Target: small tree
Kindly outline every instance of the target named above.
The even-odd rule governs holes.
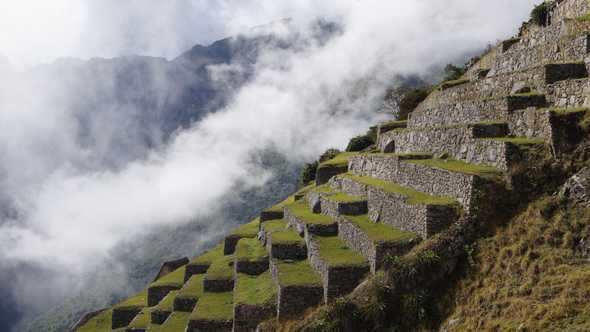
[[[368,135],[363,135],[352,138],[349,143],[346,149],[347,152],[356,152],[361,151],[369,147],[375,143],[371,136],[367,134]]]
[[[424,88],[414,89],[410,90],[404,94],[399,104],[399,115],[398,120],[407,120],[410,113],[413,112],[418,105],[427,98],[430,92],[429,86]]]
[[[316,174],[318,166],[318,161],[316,161],[312,163],[306,163],[301,172],[300,186],[304,186],[306,185],[310,182],[315,180],[316,178]]]
[[[547,25],[549,10],[549,6],[547,2],[542,2],[542,3],[534,7],[534,8],[531,13],[531,18],[532,22],[540,26],[545,26]]]
[[[444,69],[444,73],[445,77],[444,77],[443,81],[451,81],[459,79],[466,71],[466,67],[459,67],[452,64],[448,64]]]
[[[341,151],[337,149],[331,148],[324,152],[320,157],[319,162],[322,163],[326,161],[330,160],[337,156],[337,155],[341,153]]]

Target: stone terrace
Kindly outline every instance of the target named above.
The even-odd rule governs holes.
[[[188,262],[179,260],[181,266],[164,265],[158,278],[143,291],[109,309],[98,312],[76,331],[82,332],[117,331],[255,331],[260,323],[267,320],[298,319],[306,309],[334,300],[351,292],[371,273],[375,273],[397,257],[405,255],[421,242],[445,230],[455,222],[474,222],[490,194],[511,185],[510,172],[513,167],[522,168],[539,151],[559,155],[559,137],[576,130],[577,123],[587,112],[579,107],[590,106],[590,83],[587,66],[590,61],[590,20],[576,18],[590,11],[590,2],[583,0],[556,1],[547,26],[524,25],[519,36],[504,41],[474,62],[460,80],[442,83],[413,113],[407,122],[391,121],[377,126],[379,152],[345,153],[320,164],[315,181],[279,204],[262,211],[259,218],[233,231],[217,246]]]

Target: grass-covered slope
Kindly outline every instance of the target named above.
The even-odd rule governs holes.
[[[590,266],[587,259],[582,256],[580,241],[590,234],[590,209],[575,206],[559,205],[554,200],[545,198],[532,204],[506,226],[499,227],[493,236],[478,241],[466,277],[460,281],[453,293],[453,308],[446,323],[452,330],[573,331],[590,331]]]

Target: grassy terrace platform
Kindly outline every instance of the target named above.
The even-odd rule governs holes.
[[[326,199],[334,202],[341,203],[351,203],[365,201],[366,199],[365,197],[359,196],[355,196],[347,194],[343,192],[335,192],[332,194],[324,196]]]
[[[229,280],[233,279],[233,260],[234,258],[232,254],[231,256],[224,256],[216,260],[212,263],[205,276],[205,281],[214,280]]]
[[[257,218],[252,221],[239,227],[233,231],[230,235],[235,236],[242,238],[253,238],[257,235],[260,223],[258,218]]]
[[[207,251],[203,254],[197,257],[187,264],[184,279],[186,282],[193,275],[198,274],[202,274],[206,272],[212,263],[214,261],[224,256],[225,245],[224,241],[212,249]]]
[[[334,224],[334,220],[330,217],[318,214],[315,214],[310,210],[308,205],[303,202],[296,202],[285,207],[292,214],[299,219],[303,220],[306,224],[325,225],[329,225]]]
[[[144,308],[133,320],[129,325],[129,328],[138,329],[146,329],[152,326],[151,321],[151,313],[153,309],[151,308]]]
[[[91,319],[83,326],[76,330],[76,332],[111,332],[112,316],[112,310],[106,310]]]
[[[407,160],[408,163],[438,168],[449,171],[454,172],[461,173],[478,176],[486,178],[496,178],[502,175],[504,173],[495,167],[476,164],[467,163],[460,161],[449,159],[423,159],[421,160]]]
[[[349,158],[359,154],[358,152],[344,152],[339,154],[334,158],[325,162],[321,163],[318,167],[319,168],[336,168],[349,166],[348,165]]]
[[[179,292],[180,291],[171,291],[159,304],[152,308],[155,310],[167,312],[172,312],[173,310],[174,302]]]
[[[355,225],[364,232],[371,241],[378,243],[408,241],[417,238],[417,235],[409,232],[405,232],[388,225],[372,222],[368,217],[368,215],[364,215],[360,216],[346,216],[345,219]]]
[[[234,301],[236,305],[241,304],[259,306],[274,305],[276,302],[277,291],[276,284],[273,282],[270,270],[258,276],[251,276],[244,274],[238,274],[236,286],[234,290]]]
[[[177,311],[189,312],[193,310],[194,307],[203,293],[203,283],[205,275],[203,274],[198,274],[192,276],[177,293],[174,303],[174,310]]]
[[[407,197],[406,204],[415,205],[421,204],[426,205],[454,205],[458,204],[456,200],[448,197],[433,196],[423,193],[417,191],[407,187],[404,187],[395,183],[376,179],[369,177],[361,177],[350,174],[345,174],[340,176],[358,183],[377,188],[389,193],[401,195]]]
[[[196,308],[189,318],[191,321],[210,322],[227,322],[233,319],[233,292],[213,293],[209,293],[205,292],[200,300]]]
[[[268,234],[271,234],[275,232],[286,231],[287,231],[288,227],[288,223],[285,220],[281,219],[276,219],[278,220],[274,220],[266,222],[260,225],[261,229],[261,230]]]
[[[307,261],[287,261],[275,260],[276,267],[278,271],[276,282],[282,287],[299,286],[313,286],[322,287],[322,281],[319,275],[312,268]]]
[[[239,241],[236,249],[235,257],[238,262],[259,262],[268,259],[268,255],[265,248],[263,247],[257,239],[248,239],[244,238]]]
[[[165,323],[159,326],[157,325],[152,325],[148,331],[149,332],[185,332],[190,314],[191,313],[179,312],[173,312],[170,316],[165,322]]]
[[[184,283],[184,279],[185,271],[186,267],[183,266],[168,274],[161,278],[157,281],[151,284],[150,283],[150,287],[155,287],[170,286],[181,287]]]
[[[124,308],[139,307],[143,307],[147,306],[147,289],[146,289],[135,295],[114,306],[113,308]]]
[[[348,248],[342,240],[337,236],[326,237],[318,236],[314,236],[313,241],[318,245],[320,258],[327,263],[329,267],[345,267],[362,266],[367,265],[366,259],[358,253]]]

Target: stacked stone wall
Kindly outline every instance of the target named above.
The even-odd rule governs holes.
[[[135,307],[124,307],[120,308],[113,308],[112,315],[112,319],[111,328],[114,330],[119,328],[128,326],[135,317],[141,312],[141,308]]]
[[[232,331],[233,324],[233,320],[221,320],[217,321],[213,320],[190,320],[187,327],[186,332],[223,332],[228,331],[226,332]]]
[[[298,230],[299,234],[303,235],[307,232],[317,235],[322,236],[328,236],[337,235],[338,231],[338,225],[335,221],[329,224],[318,224],[308,223],[304,220],[295,215],[290,211],[286,208],[284,213],[285,215],[285,219],[290,225],[294,227]]]
[[[319,243],[314,239],[314,235],[306,233],[306,241],[308,249],[308,259],[312,267],[319,273],[322,278],[324,293],[323,291],[324,302],[327,303],[338,297],[351,292],[360,282],[369,271],[370,269],[369,265],[361,266],[352,266],[330,267],[328,263],[321,256]]]
[[[258,325],[262,322],[275,316],[277,311],[276,304],[251,305],[241,303],[243,304],[235,304],[234,311],[234,319],[233,332],[246,332],[255,331]]]
[[[551,21],[553,24],[559,22],[568,18],[573,18],[585,15],[590,11],[590,2],[586,0],[568,0],[566,1],[557,1],[555,7],[550,11]]]
[[[371,240],[364,231],[351,222],[346,219],[346,217],[339,217],[339,237],[351,248],[360,253],[368,260],[371,272],[374,273],[383,266],[384,259],[388,256],[401,256],[408,252],[418,241],[408,240],[410,241],[386,242],[376,242]]]
[[[348,194],[363,193],[368,197],[368,210],[369,218],[374,222],[378,222],[390,225],[401,230],[414,233],[424,238],[428,238],[449,225],[457,219],[458,215],[456,207],[443,205],[408,204],[406,197],[399,194],[386,192],[381,189],[359,183],[353,180],[346,178],[335,178],[332,184]]]
[[[459,201],[464,207],[468,211],[472,203],[472,193],[475,186],[479,185],[482,180],[473,175],[449,171],[424,165],[409,163],[395,157],[379,155],[365,155],[351,158],[349,166],[352,173],[356,175],[370,177],[393,182],[432,195],[453,197]]]
[[[289,286],[282,286],[279,281],[279,272],[277,264],[274,260],[270,260],[270,269],[273,278],[278,285],[277,312],[277,319],[281,320],[291,318],[300,314],[308,308],[320,304],[323,299],[323,287],[307,285]]]
[[[305,245],[297,243],[273,243],[272,234],[267,234],[266,239],[266,246],[271,258],[281,259],[296,260],[304,260],[307,256],[307,249]]]
[[[233,278],[229,279],[209,279],[205,278],[203,282],[203,287],[204,291],[209,292],[229,292],[233,290],[234,286],[234,280]]]
[[[325,215],[329,216],[335,219],[342,215],[361,215],[367,213],[367,201],[365,200],[350,202],[340,202],[330,199],[330,195],[326,195],[321,197],[321,213]]]
[[[187,312],[192,312],[196,305],[198,301],[198,299],[192,298],[184,298],[176,297],[174,301],[173,308],[174,306],[174,311]]]
[[[563,108],[584,107],[590,107],[590,80],[586,78],[580,79],[570,80],[557,82],[547,87],[547,97],[550,103],[557,107]]]
[[[151,311],[151,323],[160,325],[164,323],[169,316],[170,316],[172,312],[168,311],[163,311],[158,309]]]
[[[532,67],[550,63],[558,63],[583,61],[588,53],[588,33],[573,37],[566,37],[546,43],[540,43],[533,47],[514,47],[509,51],[503,54],[497,58],[488,75],[491,76],[525,70]]]
[[[151,307],[156,305],[167,295],[172,291],[181,289],[180,288],[180,286],[153,286],[148,288],[148,293],[147,298],[148,306]]]
[[[394,145],[394,152],[399,153],[426,152],[435,154],[440,153],[446,153],[451,155],[455,159],[464,161],[468,163],[483,164],[497,167],[502,170],[506,170],[508,165],[504,144],[498,141],[477,139],[480,137],[485,137],[474,132],[474,127],[470,126],[458,126],[454,127],[439,128],[430,130],[425,129],[419,130],[397,131],[389,133],[383,137],[379,143],[379,148],[383,151],[387,151],[390,144]],[[504,135],[509,132],[507,127]]]

